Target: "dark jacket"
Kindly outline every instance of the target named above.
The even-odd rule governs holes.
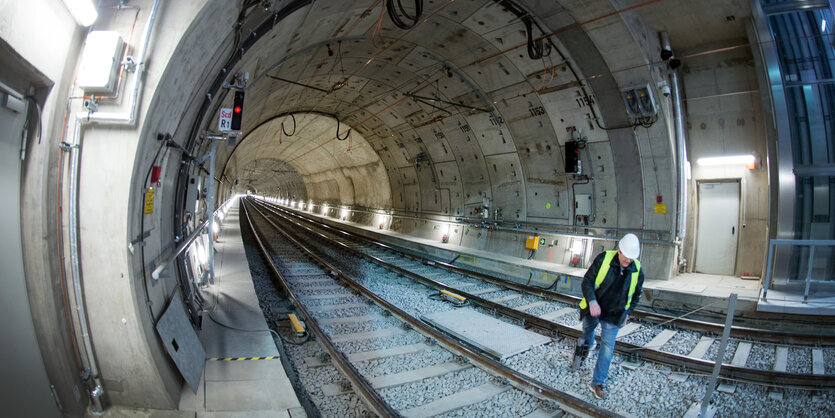
[[[606,277],[598,289],[594,289],[596,277],[605,256],[605,252],[597,256],[585,274],[582,284],[583,295],[589,304],[596,300],[601,308],[600,320],[620,326],[631,311],[637,306],[640,299],[644,278],[643,267],[639,273],[637,285],[628,312],[625,308],[632,273],[636,272],[636,266],[634,262],[624,269],[620,265],[617,254],[612,260]],[[588,307],[581,310],[581,318],[588,314]]]

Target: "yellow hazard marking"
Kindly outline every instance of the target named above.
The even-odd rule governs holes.
[[[666,214],[667,212],[666,204],[655,204],[654,207],[654,213],[657,214]]]
[[[461,301],[465,301],[467,299],[466,298],[460,295],[450,292],[446,290],[440,290],[440,293],[444,294],[453,298],[457,299]]]
[[[154,208],[154,204],[155,190],[153,187],[149,187],[145,195],[144,208],[144,214],[149,214],[153,213]]]
[[[288,314],[288,316],[296,332],[300,334],[304,333],[307,331],[305,329],[298,318],[295,314]]]
[[[257,360],[268,360],[279,359],[279,356],[268,356],[266,357],[229,357],[221,358],[215,357],[207,359],[210,361],[234,361]]]

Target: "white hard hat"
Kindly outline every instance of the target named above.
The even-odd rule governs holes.
[[[618,244],[618,248],[624,256],[630,259],[636,259],[640,254],[640,244],[637,236],[631,233],[629,233],[620,240]]]

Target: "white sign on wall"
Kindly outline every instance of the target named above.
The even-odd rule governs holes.
[[[231,123],[233,112],[233,108],[221,108],[219,115],[219,124],[218,126],[220,131],[225,132],[231,131]]]

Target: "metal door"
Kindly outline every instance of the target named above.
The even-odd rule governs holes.
[[[724,275],[734,275],[736,260],[739,230],[738,232],[740,201],[740,184],[736,182],[730,182],[712,183],[700,182],[698,188],[699,210],[695,269],[697,272]]]
[[[3,341],[0,345],[0,373],[6,377],[4,384],[0,385],[0,403],[4,412],[10,416],[61,416],[52,394],[36,336],[25,283],[20,222],[21,142],[26,116],[28,101],[23,95],[0,81],[0,192],[4,205],[0,215],[0,230],[4,234],[0,244],[0,265],[2,269],[0,284],[0,315],[4,320]]]

